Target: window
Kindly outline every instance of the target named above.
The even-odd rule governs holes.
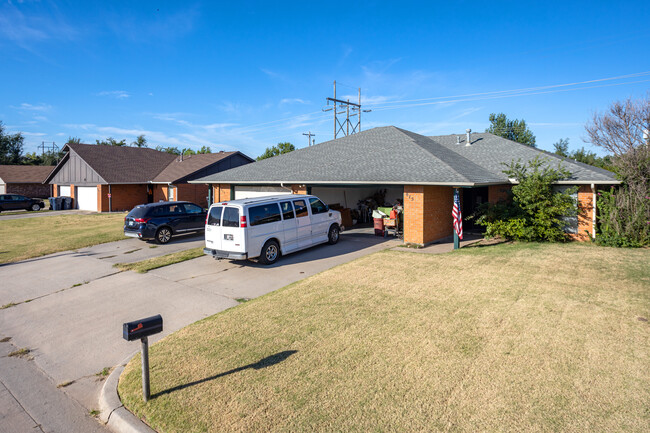
[[[185,204],[184,205],[185,211],[189,214],[199,214],[203,212],[203,209],[196,205],[187,203]]]
[[[210,210],[209,216],[208,219],[208,225],[216,226],[220,226],[221,224],[222,206],[213,206]]]
[[[177,197],[176,196],[176,187],[170,185],[168,188],[168,201],[176,201]]]
[[[288,201],[286,202],[282,202],[281,201],[280,206],[284,220],[292,219],[295,217],[293,209],[292,203]]]
[[[310,198],[309,200],[312,211],[312,215],[314,215],[322,213],[326,213],[328,210],[327,206],[322,203],[319,199],[315,198]]]
[[[239,219],[239,209],[232,207],[225,207],[223,215],[223,227],[239,227],[240,224]]]
[[[254,226],[264,224],[280,221],[281,220],[279,207],[277,203],[255,206],[249,208],[249,214],[250,226]]]
[[[170,213],[176,215],[183,214],[184,212],[182,205],[179,205],[176,204],[168,206],[169,212]]]
[[[296,200],[292,203],[294,203],[296,215],[297,218],[304,217],[308,216],[308,212],[305,200]]]
[[[151,216],[154,217],[158,217],[166,215],[171,213],[170,211],[170,207],[166,205],[162,205],[164,206],[156,206],[151,212]]]

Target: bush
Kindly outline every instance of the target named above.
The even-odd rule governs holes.
[[[624,186],[617,190],[613,189],[607,192],[599,192],[598,197],[598,211],[597,215],[599,226],[599,235],[596,242],[602,245],[618,247],[637,247],[650,245],[650,196],[641,196],[631,192],[629,186]]]
[[[564,241],[568,239],[568,235],[564,231],[565,223],[563,219],[576,214],[576,203],[572,195],[577,189],[571,188],[561,191],[555,191],[553,187],[554,183],[571,175],[568,171],[560,167],[556,169],[544,164],[543,160],[537,157],[526,165],[513,161],[504,173],[519,183],[514,185],[507,200],[494,204],[487,204],[480,208],[476,215],[476,223],[486,227],[486,237],[501,236],[507,239],[530,241]]]

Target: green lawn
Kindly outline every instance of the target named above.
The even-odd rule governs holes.
[[[505,244],[486,247],[473,247],[441,256],[386,250],[335,268],[203,320],[165,338],[150,349],[152,401],[142,403],[139,356],[127,365],[119,384],[119,393],[126,406],[160,432],[245,431],[325,431],[340,432],[395,431],[628,431],[649,432],[650,428],[650,249],[613,249],[584,244],[551,245],[531,244]]]
[[[102,243],[124,239],[123,228],[124,213],[111,213],[109,214],[72,215],[48,216],[7,220],[0,220],[0,264],[23,260],[57,252],[76,249]]]
[[[128,263],[118,263],[113,266],[121,270],[131,270],[140,273],[145,273],[151,270],[200,257],[204,255],[203,251],[203,247],[199,247],[173,253],[136,262]]]

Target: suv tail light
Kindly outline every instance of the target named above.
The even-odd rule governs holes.
[[[136,218],[133,220],[137,223],[146,223],[152,218]]]
[[[247,226],[246,216],[240,216],[240,227],[242,228],[246,228]]]

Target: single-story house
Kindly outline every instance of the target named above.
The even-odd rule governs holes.
[[[46,198],[50,196],[51,192],[51,186],[43,183],[54,167],[52,166],[11,165],[0,165],[0,194],[11,193],[23,195],[33,198]]]
[[[559,187],[576,184],[579,188],[576,199],[581,213],[568,230],[576,239],[595,235],[595,200],[597,189],[619,183],[611,172],[583,164],[488,133],[465,134],[428,137],[392,126],[376,128],[281,155],[191,181],[197,183],[204,182],[212,185],[215,200],[228,200],[268,194],[315,194],[329,204],[338,203],[345,207],[355,208],[358,201],[380,190],[386,192],[386,200],[393,204],[398,198],[404,204],[404,242],[424,245],[452,235],[452,214],[454,189],[460,189],[462,213],[467,217],[480,203],[497,201],[505,197],[514,182],[502,172],[512,160],[529,161],[540,155],[551,166],[561,165],[572,173],[571,178],[557,183]]]
[[[251,158],[239,152],[220,152],[212,154],[193,155],[183,157],[147,148],[80,144],[67,144],[63,150],[68,151],[44,182],[53,185],[53,196],[73,196],[76,209],[104,212],[123,210],[129,210],[139,204],[163,200],[177,201],[182,200],[192,201],[206,207],[209,190],[205,185],[195,184],[188,184],[188,180],[213,174],[220,171],[252,162]]]

